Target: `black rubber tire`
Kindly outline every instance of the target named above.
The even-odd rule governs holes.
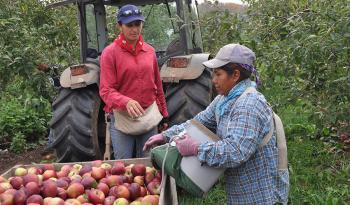
[[[104,113],[103,113],[101,100],[99,96],[97,85],[91,85],[85,88],[73,89],[61,88],[58,96],[52,105],[53,109],[53,116],[50,125],[50,136],[53,141],[51,146],[55,151],[58,162],[67,162],[88,161],[98,159],[102,159],[102,154],[104,150]]]
[[[192,80],[182,80],[178,83],[168,83],[164,85],[165,94],[169,116],[169,124],[170,126],[182,123],[189,119],[193,118],[194,116],[206,108],[210,103],[213,98],[213,92],[211,80],[211,72],[206,68],[201,75],[201,76],[196,79]]]

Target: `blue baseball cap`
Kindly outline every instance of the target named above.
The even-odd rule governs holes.
[[[128,23],[139,20],[144,22],[145,21],[145,17],[143,16],[141,11],[138,7],[134,5],[128,4],[129,5],[124,5],[124,6],[120,8],[117,14],[117,19],[118,23],[124,24],[128,24]]]

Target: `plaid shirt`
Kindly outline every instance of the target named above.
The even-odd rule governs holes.
[[[217,103],[223,100],[223,96],[218,95],[208,107],[194,118],[213,131],[222,139],[217,142],[208,142],[199,145],[197,158],[201,161],[213,167],[222,167],[227,168],[225,172],[227,199],[229,205],[240,204],[264,204],[268,205],[278,203],[287,203],[289,187],[289,175],[288,170],[278,170],[278,150],[276,142],[275,132],[266,146],[258,147],[262,140],[269,132],[272,120],[272,111],[262,94],[258,92],[245,94],[237,102],[238,96],[229,102],[228,107],[221,116],[215,112]],[[169,139],[182,131],[188,122],[175,126],[162,133]],[[246,82],[242,81],[242,83],[250,84]]]

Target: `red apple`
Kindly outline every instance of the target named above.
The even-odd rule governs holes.
[[[71,182],[70,183],[70,184],[75,183],[80,183],[82,179],[83,178],[79,175],[74,175],[70,177]]]
[[[131,194],[128,188],[129,187],[127,187],[123,185],[118,185],[120,186],[115,186],[110,189],[109,195],[114,196],[117,198],[122,198],[129,199]]]
[[[91,165],[93,166],[91,167],[100,167],[103,162],[101,161],[103,160],[94,160],[96,161],[92,161]]]
[[[27,171],[28,174],[35,174],[36,175],[41,174],[38,168],[36,167],[29,167]]]
[[[26,203],[29,204],[27,203],[32,203],[43,204],[43,200],[42,196],[41,196],[37,194],[33,195],[32,194],[29,198],[28,196]]]
[[[11,189],[7,189],[4,193],[8,194],[12,194],[14,197],[14,194],[18,191],[16,189],[10,188]]]
[[[43,175],[43,179],[46,180],[50,178],[57,178],[57,175],[55,171],[53,170],[47,170],[41,175]]]
[[[115,163],[112,168],[111,167],[110,173],[114,175],[123,175],[125,172],[126,171],[125,167],[123,163]]]
[[[25,191],[28,197],[29,196],[39,194],[40,194],[40,187],[38,183],[34,182],[30,182],[26,184],[25,187]]]
[[[26,169],[22,167],[19,167],[15,169],[15,176],[23,176],[27,174],[27,170]]]
[[[153,195],[159,195],[160,193],[160,183],[161,182],[154,181],[150,182],[147,186],[147,189],[150,194]]]
[[[143,197],[142,201],[141,199],[142,204],[153,205],[158,205],[159,201],[159,196],[157,195],[148,195],[144,197]]]
[[[148,184],[149,183],[154,179],[155,175],[151,172],[146,172],[145,177],[145,183]]]
[[[84,187],[86,189],[96,188],[97,187],[97,183],[95,179],[93,177],[87,176],[88,177],[83,177],[83,180],[82,178],[81,183]]]
[[[104,162],[105,163],[102,163],[100,167],[106,170],[107,171],[111,170],[112,166],[108,163]]]
[[[123,198],[119,198],[115,200],[113,204],[114,205],[129,205],[129,201],[127,199]]]
[[[144,176],[135,176],[134,178],[134,182],[139,184],[141,186],[145,185],[144,184]]]
[[[107,184],[107,178],[103,178],[99,180],[100,183],[104,183]]]
[[[11,189],[13,188],[11,184],[8,182],[3,182],[1,183],[0,184],[0,194],[5,192],[6,190]]]
[[[56,181],[57,187],[58,187],[62,188],[66,190],[68,188],[69,184],[67,181],[62,178],[61,178]]]
[[[23,185],[23,178],[18,176],[14,176],[16,177],[12,177],[10,180],[10,183],[13,188],[16,189],[20,189]]]
[[[39,179],[38,175],[30,173],[26,174],[28,175],[23,176],[23,185],[25,185],[30,182],[35,182],[39,184]]]
[[[67,177],[69,172],[67,171],[61,171],[63,170],[56,172],[57,178],[60,178]]]
[[[131,171],[134,177],[135,176],[144,176],[146,171],[146,168],[144,164],[135,164],[131,169]]]
[[[103,203],[105,199],[105,195],[104,194],[101,190],[95,189],[94,188],[90,190],[87,195],[88,195],[89,202],[92,202],[94,204],[101,204]]]
[[[102,191],[105,195],[106,196],[108,196],[109,190],[109,186],[107,184],[100,182],[97,186],[96,188]]]
[[[143,197],[147,195],[147,189],[143,186],[141,186],[140,189],[140,196]]]
[[[14,204],[17,205],[24,205],[26,202],[27,198],[25,192],[23,190],[19,190],[15,193],[14,198]]]
[[[110,188],[114,186],[120,185],[123,184],[123,180],[122,180],[121,176],[117,175],[111,175],[107,177],[107,183]]]
[[[8,181],[5,177],[1,176],[0,177],[0,183],[4,182],[8,182]]]
[[[104,203],[102,204],[105,205],[113,205],[113,203],[116,199],[116,197],[112,196],[107,196],[105,199]]]
[[[85,173],[88,173],[92,171],[92,166],[88,164],[84,165],[81,169],[80,168],[79,175],[83,176]]]
[[[67,165],[63,165],[60,170],[63,171],[68,172],[69,173],[72,168],[72,165],[65,164]]]
[[[0,194],[0,204],[3,205],[13,205],[14,203],[14,195],[7,193],[4,193]]]
[[[97,167],[92,167],[91,176],[97,180],[99,180],[105,177],[106,176],[106,172],[103,168]]]
[[[140,190],[140,185],[136,183],[131,183],[129,187],[128,188],[130,192],[130,199],[133,200],[134,200],[140,196],[141,188]]]
[[[75,198],[84,193],[84,186],[82,184],[78,183],[73,183],[68,187],[67,191],[67,195],[70,197],[68,198]]]
[[[42,171],[51,170],[55,170],[55,168],[53,164],[44,164],[42,168],[44,170]]]
[[[57,190],[58,194],[57,192],[57,196],[63,199],[64,200],[68,199],[67,198],[67,194],[65,189],[58,187]]]
[[[55,197],[58,193],[58,191],[56,183],[52,181],[45,181],[43,184],[41,192],[43,197]]]

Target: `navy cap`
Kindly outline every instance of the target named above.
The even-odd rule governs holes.
[[[131,22],[139,20],[144,22],[145,20],[144,16],[143,16],[141,11],[138,7],[134,5],[128,4],[129,5],[124,5],[124,6],[120,8],[117,14],[117,19],[118,23],[127,24]]]

